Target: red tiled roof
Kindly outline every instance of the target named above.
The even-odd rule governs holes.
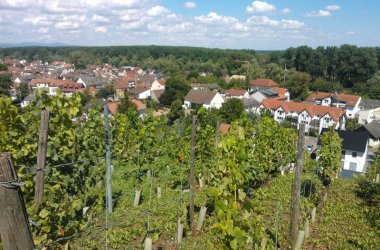
[[[351,106],[355,106],[359,100],[360,96],[351,95],[343,93],[336,93],[338,94],[332,93],[320,92],[316,92],[311,94],[307,97],[306,101],[313,102],[327,98],[327,97],[331,97],[335,99],[336,100],[346,102],[346,105]]]
[[[116,79],[114,83],[114,88],[117,89],[128,89],[129,87],[129,85],[128,80],[122,79]]]
[[[138,87],[134,88],[130,89],[129,88],[128,93],[136,95],[140,94],[150,89],[148,88],[141,87]]]
[[[244,95],[247,91],[248,90],[234,89],[228,89],[230,90],[226,90],[225,93],[230,96],[239,96]]]
[[[74,92],[78,91],[81,87],[82,85],[81,83],[77,83],[70,80],[49,79],[48,79],[32,79],[30,83],[32,86],[35,85],[42,83],[44,84],[48,84],[49,86],[56,87],[60,88],[63,92]]]
[[[250,82],[250,85],[254,86],[269,87],[267,88],[274,87],[278,87],[279,85],[277,83],[270,79],[263,78],[259,78]]]
[[[288,90],[289,89],[278,87],[273,87],[274,88],[271,88],[277,92],[279,96],[273,99],[275,99],[282,100],[287,98],[287,96],[285,95]]]
[[[272,99],[263,99],[262,103],[266,109],[270,110],[274,109],[275,110],[281,107],[286,111],[284,112],[293,112],[300,113],[305,110],[308,112],[311,117],[315,116],[319,116],[322,117],[328,113],[335,121],[339,121],[339,117],[340,117],[345,114],[345,111],[341,108],[331,107],[327,106],[323,106],[311,104],[296,102],[288,102]]]
[[[164,79],[160,79],[156,81],[160,83],[160,84],[164,86],[166,84],[166,80]]]
[[[131,99],[131,102],[135,104],[137,111],[145,110],[146,109],[146,105],[140,101],[136,99]]]

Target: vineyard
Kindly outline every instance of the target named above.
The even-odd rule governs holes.
[[[147,238],[151,239],[154,248],[169,249],[256,249],[262,247],[271,249],[287,247],[290,221],[291,197],[294,175],[287,173],[296,159],[297,130],[281,126],[269,117],[263,116],[254,120],[245,115],[233,123],[228,133],[221,133],[218,128],[219,122],[204,109],[199,109],[193,122],[190,116],[181,118],[170,127],[164,118],[146,117],[142,120],[137,119],[137,113],[132,110],[110,117],[108,140],[111,150],[112,180],[112,213],[107,213],[109,199],[106,195],[106,121],[101,107],[94,106],[84,114],[82,110],[81,101],[78,95],[68,98],[60,94],[53,98],[40,91],[29,106],[22,110],[13,106],[10,99],[0,98],[0,152],[11,152],[14,164],[17,168],[19,180],[25,184],[22,188],[34,242],[36,249],[59,249],[64,247],[75,249],[142,249]],[[301,228],[311,215],[311,211],[321,200],[323,181],[315,172],[316,163],[305,153],[301,187],[301,200],[299,224]],[[38,146],[40,119],[42,110],[48,110],[50,115],[48,135],[46,165],[44,172],[44,193],[42,201],[38,206],[34,204]],[[190,200],[194,197],[194,215]],[[311,241],[312,245],[322,243]],[[195,184],[191,178],[193,173]]]

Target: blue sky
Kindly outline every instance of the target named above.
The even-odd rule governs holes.
[[[273,0],[269,1],[227,0],[180,1],[176,0],[14,0],[1,0],[0,5],[0,43],[37,42],[56,42],[74,45],[96,45],[100,46],[115,45],[171,45],[219,48],[267,50],[276,49],[284,49],[292,46],[307,45],[314,47],[347,44],[362,46],[380,46],[380,1],[376,0],[303,0]]]

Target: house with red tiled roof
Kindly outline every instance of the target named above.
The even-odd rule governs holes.
[[[143,87],[135,87],[137,88],[128,89],[128,94],[134,98],[139,99],[146,99],[151,96],[151,92],[149,88]]]
[[[146,107],[146,105],[140,101],[136,99],[131,99],[131,101],[136,107],[137,112],[138,110],[139,116],[140,118],[144,116]],[[107,106],[109,110],[112,115],[115,115],[119,106],[121,102],[122,101],[118,101],[114,102],[111,102],[107,103]]]
[[[150,87],[151,91],[156,90],[164,90],[165,88],[166,80],[162,79],[158,79],[160,80],[154,80]]]
[[[315,105],[306,103],[296,102],[287,102],[274,99],[264,99],[258,107],[255,112],[260,113],[264,110],[270,111],[273,115],[275,120],[278,122],[288,121],[299,128],[299,124],[305,124],[306,133],[313,129],[318,131],[319,134],[323,128],[328,128],[333,125],[335,129],[345,129],[346,117],[346,113],[344,109],[335,107]]]
[[[344,93],[332,93],[320,92],[316,92],[311,94],[307,97],[306,102],[310,104],[314,104],[324,106],[328,106],[337,107],[345,109],[347,114],[347,118],[351,118],[349,119],[355,118],[355,116],[360,109],[359,106],[361,100],[360,96],[346,94]]]
[[[250,82],[250,89],[253,91],[259,89],[266,88],[270,88],[279,87],[279,86],[276,82],[271,79],[263,78],[258,78]]]
[[[237,98],[239,99],[248,98],[250,97],[248,92],[247,90],[239,89],[229,89],[225,91],[225,96],[228,98]]]
[[[82,88],[82,84],[81,83],[77,83],[69,80],[51,79],[32,79],[30,83],[30,86],[34,89],[43,88],[48,89],[50,95],[56,95],[57,93],[57,89],[59,89],[67,96],[71,96],[72,94],[73,93],[78,91]]]

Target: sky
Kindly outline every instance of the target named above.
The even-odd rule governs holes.
[[[279,50],[302,45],[315,46],[338,46],[344,44],[351,44],[359,46],[380,46],[380,0],[272,0],[264,1],[242,0],[204,0],[200,1],[162,0],[0,0],[0,43],[18,43],[27,42],[60,43],[71,45],[98,46],[129,45],[161,45],[188,46],[230,49]]]

